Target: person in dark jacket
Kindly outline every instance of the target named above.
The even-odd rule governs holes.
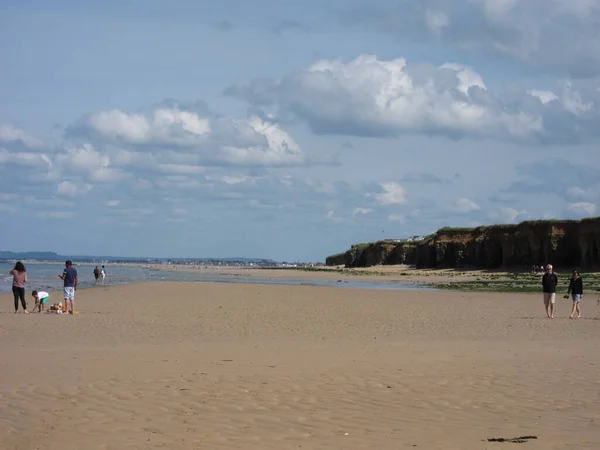
[[[566,298],[569,298],[569,295],[572,295],[573,307],[572,311],[569,317],[572,320],[576,311],[578,315],[577,319],[581,317],[580,303],[583,296],[583,283],[579,271],[574,269],[572,277],[570,281],[567,293]]]
[[[546,271],[541,280],[542,284],[543,292],[544,304],[546,309],[547,317],[553,320],[554,316],[554,312],[556,292],[556,288],[558,283],[558,279],[557,275],[553,271],[553,266],[549,264],[546,267]]]

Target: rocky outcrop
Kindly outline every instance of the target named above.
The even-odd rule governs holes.
[[[416,246],[412,243],[408,242],[400,243],[393,241],[380,241],[375,243],[361,244],[353,246],[345,254],[345,267],[367,267],[382,264],[390,265],[397,264],[412,264],[416,256]]]
[[[383,241],[352,246],[343,256],[345,267],[365,267],[382,264],[403,264],[414,265],[418,268],[478,268],[482,269],[523,268],[550,262],[558,267],[576,267],[587,269],[600,267],[600,217],[574,221],[528,221],[513,225],[496,225],[473,228],[444,228],[420,241]],[[336,255],[337,265],[341,264],[341,257]]]
[[[325,262],[326,266],[334,266],[345,265],[345,253],[338,253],[340,254],[331,255],[327,257]]]

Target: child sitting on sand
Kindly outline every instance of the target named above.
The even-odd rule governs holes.
[[[34,291],[36,290],[32,291],[32,296],[34,297],[35,301],[35,305],[32,311],[33,312],[41,312],[45,309],[45,305],[48,301],[50,296],[47,292],[41,291]]]

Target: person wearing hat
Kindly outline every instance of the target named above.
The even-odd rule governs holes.
[[[542,278],[542,283],[544,303],[546,311],[548,318],[553,319],[554,317],[555,302],[556,292],[556,288],[558,283],[558,279],[557,275],[553,271],[553,267],[550,263],[546,267],[546,271]]]
[[[569,285],[567,293],[564,298],[569,298],[570,293],[572,296],[573,306],[572,311],[569,317],[572,320],[576,311],[578,315],[577,319],[581,317],[580,303],[583,295],[583,285],[582,280],[580,274],[578,270],[574,270]]]

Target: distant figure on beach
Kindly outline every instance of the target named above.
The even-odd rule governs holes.
[[[101,286],[102,284],[103,286],[106,275],[105,266],[103,265],[100,271]]]
[[[43,291],[34,291],[36,290],[32,291],[32,297],[33,295],[35,301],[35,305],[32,312],[36,312],[36,310],[41,313],[45,309],[45,305],[49,300],[50,297],[48,293]]]
[[[580,274],[578,270],[574,270],[569,285],[567,293],[565,297],[569,298],[570,293],[572,296],[573,306],[572,311],[569,317],[572,320],[576,311],[579,316],[576,318],[581,318],[580,302],[581,302],[583,295],[583,283]]]
[[[27,282],[27,273],[24,264],[19,260],[15,265],[13,269],[9,274],[13,276],[12,293],[13,291],[15,313],[18,313],[19,303],[19,299],[24,313],[28,313],[25,297],[25,285]]]
[[[95,266],[93,273],[94,273],[95,280],[95,284],[97,284],[99,283],[100,271],[98,267],[99,266]]]
[[[556,294],[556,288],[558,283],[558,279],[557,275],[553,271],[553,267],[550,263],[546,267],[546,273],[542,277],[542,281],[543,295],[546,311],[548,318],[553,319],[554,317],[555,300]]]
[[[74,303],[75,291],[77,287],[78,283],[78,277],[77,270],[72,266],[72,262],[68,259],[65,263],[66,268],[64,270],[62,274],[59,274],[59,278],[64,281],[64,293],[65,305],[69,314],[74,314]]]

